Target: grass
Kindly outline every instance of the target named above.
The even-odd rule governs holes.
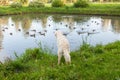
[[[51,7],[51,4],[47,4],[45,5],[46,7],[39,8],[29,7],[16,8],[6,7],[0,7],[0,15],[4,15],[19,14],[34,13],[52,13],[67,14],[75,14],[90,15],[101,15],[116,16],[120,16],[120,4],[118,3],[119,4],[113,3],[105,3],[107,4],[95,3],[97,4],[90,3],[90,6],[86,8],[76,8],[72,7],[72,4],[68,4],[64,7],[57,8]]]
[[[52,54],[49,54],[45,52],[38,48],[32,49],[27,49],[25,53],[19,57],[17,55],[15,60],[7,60],[4,64],[0,64],[0,79],[3,80],[119,80],[120,78],[120,41],[117,41],[113,43],[109,43],[108,45],[98,45],[94,47],[87,44],[85,44],[78,50],[74,52],[71,52],[72,63],[70,65],[66,65],[64,61],[64,59],[62,59],[62,61],[61,65],[58,66],[57,63],[57,56]]]

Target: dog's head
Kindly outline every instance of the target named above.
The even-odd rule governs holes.
[[[59,30],[58,30],[54,32],[55,36],[57,37],[59,35],[63,33]]]

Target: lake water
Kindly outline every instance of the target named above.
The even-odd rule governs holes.
[[[69,40],[70,44],[71,51],[75,51],[76,50],[85,42],[89,44],[94,46],[97,44],[107,44],[111,42],[113,42],[117,40],[120,40],[120,17],[116,17],[100,16],[92,16],[74,15],[68,15],[50,14],[31,14],[29,15],[20,15],[4,16],[0,16],[0,61],[4,61],[5,58],[10,57],[14,58],[14,52],[16,52],[18,56],[19,55],[23,54],[26,49],[29,48],[41,47],[44,51],[45,50],[52,52],[50,53],[57,54],[57,50],[56,39],[54,34],[55,30],[61,30],[67,38]]]

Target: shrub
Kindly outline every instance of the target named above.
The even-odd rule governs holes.
[[[52,7],[63,7],[64,5],[63,1],[59,0],[54,0],[52,3]]]
[[[10,5],[12,8],[21,8],[22,6],[22,4],[17,2],[13,3]]]
[[[44,7],[45,6],[44,3],[39,2],[35,1],[36,2],[31,2],[29,3],[29,7]]]
[[[83,7],[88,7],[88,3],[87,2],[82,0],[78,0],[78,1],[74,3],[74,7],[79,8],[77,7],[85,8]]]

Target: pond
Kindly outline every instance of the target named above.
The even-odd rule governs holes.
[[[20,15],[4,16],[0,16],[0,61],[4,61],[7,57],[14,58],[14,54],[15,52],[18,56],[22,54],[23,54],[26,49],[31,48],[39,47],[46,51],[51,52],[49,53],[57,54],[57,48],[56,39],[54,34],[55,30],[61,30],[68,40],[69,40],[70,44],[71,51],[73,51],[78,50],[81,45],[85,42],[89,44],[94,46],[97,44],[102,44],[104,45],[117,40],[120,40],[120,17],[99,16],[94,16],[76,15],[72,15],[48,14],[29,14],[25,15]]]

